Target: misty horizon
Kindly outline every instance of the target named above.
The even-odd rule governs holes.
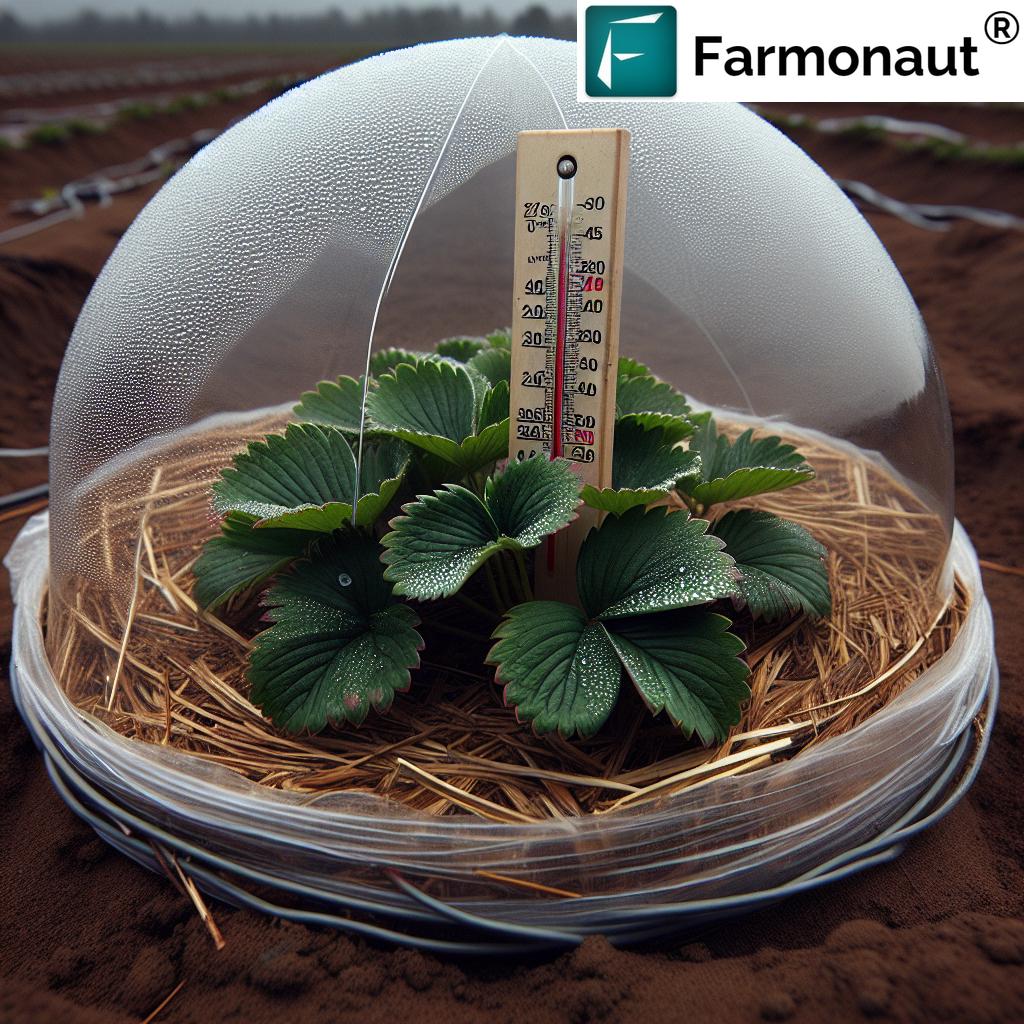
[[[372,49],[469,36],[489,36],[506,32],[516,35],[575,38],[576,21],[574,14],[552,15],[550,5],[528,4],[517,10],[500,9],[500,13],[487,2],[441,5],[422,1],[405,5],[367,8],[359,12],[328,5],[308,14],[290,8],[287,13],[243,13],[191,11],[150,13],[139,9],[123,14],[86,8],[63,18],[24,20],[8,8],[0,7],[0,44],[95,45],[169,44],[174,45],[356,45]],[[265,0],[235,0],[250,6],[267,5]],[[195,0],[177,0],[181,7]],[[174,0],[164,0],[165,5],[174,6]]]
[[[7,12],[24,24],[35,26],[74,19],[85,11],[94,12],[104,18],[132,18],[140,13],[170,21],[187,21],[199,14],[220,21],[234,20],[243,21],[251,17],[265,18],[274,15],[284,20],[320,17],[334,10],[349,18],[358,19],[367,14],[386,14],[404,9],[416,14],[431,10],[457,10],[470,17],[490,13],[503,20],[510,20],[534,5],[542,7],[555,19],[575,14],[575,0],[548,0],[540,4],[524,0],[519,3],[509,3],[505,0],[399,0],[381,3],[370,0],[295,0],[285,5],[278,0],[200,0],[98,0],[0,0],[0,16]]]

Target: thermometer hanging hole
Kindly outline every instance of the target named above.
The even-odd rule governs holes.
[[[577,164],[574,158],[569,155],[565,155],[558,160],[556,168],[559,176],[564,179],[569,179],[575,176],[577,172]]]

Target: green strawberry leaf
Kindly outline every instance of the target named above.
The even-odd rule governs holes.
[[[461,442],[473,434],[474,392],[472,381],[465,371],[448,362],[425,360],[412,364],[399,364],[381,377],[378,387],[368,399],[368,408],[375,420],[388,429],[429,450],[436,446],[435,454],[456,453]],[[431,438],[446,443],[434,445]]]
[[[617,374],[619,378],[650,377],[654,376],[651,370],[644,364],[632,358],[626,357],[620,357],[618,361]]]
[[[658,489],[607,488],[599,489],[587,483],[582,489],[581,498],[588,507],[620,516],[633,507],[649,505],[665,498],[668,492]]]
[[[658,429],[662,431],[667,442],[674,444],[688,437],[694,433],[696,426],[692,419],[668,415],[662,413],[649,412],[630,414],[618,418],[617,424],[633,424],[645,430],[651,430]]]
[[[587,505],[620,516],[631,507],[649,504],[664,499],[680,479],[699,472],[699,456],[676,446],[666,436],[666,431],[660,428],[647,430],[630,418],[616,423],[613,456],[613,487],[599,490],[591,485],[585,485],[581,496]]]
[[[566,460],[534,459],[510,463],[503,474],[486,482],[483,500],[461,485],[452,484],[403,506],[404,514],[391,520],[392,531],[382,539],[386,579],[395,583],[395,592],[424,600],[453,595],[488,558],[502,550],[520,551],[537,545],[543,537],[559,529],[575,518],[580,485]]]
[[[711,531],[725,543],[727,552],[734,558],[741,573],[739,606],[746,605],[755,619],[777,620],[801,612],[814,616],[827,616],[832,609],[827,567],[824,560],[827,552],[803,527],[768,512],[742,509],[729,512],[711,526]]]
[[[403,363],[414,365],[429,357],[430,353],[405,349],[397,347],[377,351],[371,355],[370,364],[371,376],[378,377],[386,373],[393,371],[396,366]]]
[[[367,397],[367,411],[380,427],[452,465],[464,475],[496,460],[508,451],[508,420],[483,425],[477,434],[478,409],[482,421],[486,409],[490,415],[495,400],[477,388],[466,367],[441,359],[429,359],[413,365],[401,364],[380,378],[378,387]]]
[[[632,423],[645,429],[662,428],[667,442],[675,443],[692,434],[695,426],[690,419],[691,409],[685,397],[668,384],[651,375],[640,375],[638,371],[646,367],[634,362],[627,366],[627,373],[633,372],[632,376],[620,374],[616,394],[616,417],[619,422]]]
[[[487,342],[483,339],[463,337],[455,337],[440,341],[435,347],[436,355],[455,360],[460,363],[467,363],[478,353],[488,347]]]
[[[213,609],[279,572],[305,553],[310,543],[317,535],[295,530],[267,529],[254,530],[252,518],[235,513],[228,515],[222,524],[221,534],[207,541],[192,570],[196,579],[195,598],[203,608]]]
[[[504,328],[491,332],[485,337],[491,348],[511,350],[511,328]]]
[[[407,691],[424,642],[415,628],[419,621],[411,607],[396,601],[382,575],[376,543],[359,534],[346,534],[322,543],[313,560],[300,562],[293,572],[282,577],[268,594],[269,618],[274,624],[255,638],[248,675],[252,686],[251,699],[278,725],[289,732],[319,732],[329,723],[362,723],[371,707],[382,713],[390,707],[395,693]]]
[[[506,418],[500,422],[483,427],[478,435],[471,436],[464,441],[460,448],[459,458],[448,460],[460,470],[467,474],[508,456],[509,420]]]
[[[469,361],[468,365],[478,371],[488,380],[491,385],[497,385],[502,382],[508,384],[510,380],[511,360],[511,350],[502,348],[488,348],[474,355]]]
[[[428,361],[434,361],[446,363],[452,365],[468,374],[473,385],[474,397],[474,421],[478,422],[485,399],[490,389],[490,385],[486,377],[478,370],[468,363],[463,363],[451,357],[436,355],[428,356]]]
[[[478,429],[482,431],[488,427],[498,425],[509,419],[509,385],[507,381],[501,381],[488,389],[484,396],[478,418]]]
[[[471,490],[456,484],[448,484],[443,488],[403,506],[404,515],[391,519],[392,530],[381,539],[384,547],[385,578],[395,583],[397,593],[425,600],[451,595],[456,592],[488,557],[504,547],[500,532],[482,501]]]
[[[373,525],[388,509],[395,497],[410,467],[411,449],[398,439],[381,436],[364,439],[359,466],[360,492],[356,513],[356,525],[361,527]]]
[[[622,667],[601,623],[590,622],[580,609],[560,602],[532,601],[512,608],[493,634],[497,642],[488,654],[487,663],[496,666],[496,681],[504,686],[504,702],[515,706],[518,719],[531,722],[538,735],[558,730],[565,738],[575,733],[585,737],[593,735],[608,717],[618,696]]]
[[[714,420],[709,418],[696,433],[690,447],[701,455],[701,477],[681,482],[680,489],[705,509],[714,504],[780,490],[813,479],[814,471],[792,445],[784,444],[777,435],[754,440],[752,430],[747,430],[731,444],[726,436],[717,435]]]
[[[575,519],[579,503],[579,482],[567,460],[536,457],[520,461],[512,460],[500,475],[490,478],[485,482],[484,501],[496,524],[504,536],[514,539],[524,547],[534,547],[546,536],[557,531]]]
[[[620,516],[606,518],[599,528],[590,531],[581,548],[577,564],[577,588],[581,602],[590,617],[605,620],[703,604],[737,593],[737,573],[733,560],[722,551],[723,542],[706,533],[708,522],[690,518],[684,510],[671,512],[660,506],[646,511],[636,506]]]
[[[303,393],[299,402],[294,408],[295,415],[302,421],[335,426],[349,433],[360,433],[364,386],[364,377],[357,380],[351,377],[341,376],[334,381],[323,381],[318,384],[316,390]]]
[[[449,356],[432,354],[427,357],[427,361],[443,362],[454,366],[464,371],[468,374],[472,383],[474,396],[474,419],[477,434],[481,433],[485,426],[492,424],[482,419],[485,405],[492,390],[491,385],[485,375],[469,362],[464,363]],[[506,399],[504,418],[508,417],[507,407],[508,403]]]
[[[401,434],[420,434],[427,438],[436,437],[446,442],[457,451],[458,445],[473,433],[473,409],[475,401],[473,383],[465,369],[438,359],[425,359],[416,365],[400,364],[391,372],[382,376],[374,393],[368,399],[369,406],[375,420],[386,428]]]
[[[242,513],[255,518],[257,527],[275,527],[328,533],[352,522],[352,503],[356,485],[356,458],[343,432],[338,427],[308,423],[289,423],[284,435],[268,435],[263,441],[250,444],[245,452],[235,456],[233,468],[225,469],[213,487],[213,506],[219,514]],[[409,462],[408,451],[400,442],[389,438],[366,442],[354,525],[369,526],[380,516],[395,495]]]
[[[646,413],[661,413],[669,416],[685,418],[692,411],[685,397],[666,382],[660,380],[652,375],[646,376],[619,376],[616,393],[616,417]]]
[[[698,454],[678,447],[664,429],[658,427],[647,429],[638,423],[627,419],[618,422],[615,427],[613,461],[613,487],[618,488],[643,488],[667,492],[673,488],[679,480],[699,473],[700,463]]]
[[[666,711],[673,723],[689,737],[696,733],[705,745],[724,741],[730,727],[739,722],[741,705],[750,692],[746,682],[750,670],[739,656],[745,646],[740,639],[728,631],[731,624],[727,618],[713,613],[689,611],[617,621],[607,625],[610,640],[628,674],[652,713]]]

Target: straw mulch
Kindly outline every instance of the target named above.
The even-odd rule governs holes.
[[[717,777],[756,770],[850,729],[890,701],[947,650],[966,614],[967,597],[958,587],[950,599],[942,599],[937,559],[947,544],[942,525],[911,492],[872,463],[803,437],[794,437],[819,475],[809,484],[749,502],[804,524],[828,549],[835,610],[828,622],[796,621],[768,627],[740,614],[736,626],[748,644],[752,694],[739,727],[720,749],[695,749],[663,719],[652,719],[626,682],[614,717],[598,737],[582,742],[536,737],[501,703],[501,692],[483,662],[492,623],[467,624],[464,610],[446,614],[424,606],[426,651],[410,693],[397,697],[390,713],[319,737],[290,737],[275,729],[248,700],[243,666],[251,636],[260,629],[259,608],[253,599],[215,618],[196,609],[191,570],[202,540],[217,530],[209,506],[209,484],[245,437],[223,433],[161,454],[157,468],[110,488],[81,555],[92,570],[64,588],[65,601],[52,601],[49,635],[51,660],[73,703],[134,740],[170,746],[216,763],[262,785],[317,794],[339,790],[369,790],[434,815],[468,812],[490,820],[517,822],[602,812],[675,793]],[[110,588],[96,581],[119,576],[133,581],[126,600],[112,600]],[[139,483],[144,502],[123,499]]]

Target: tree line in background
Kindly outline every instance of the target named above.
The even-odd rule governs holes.
[[[272,15],[229,18],[202,13],[171,19],[142,10],[128,16],[104,14],[86,8],[73,17],[29,24],[0,8],[0,43],[27,42],[50,43],[300,43],[379,44],[398,45],[450,38],[508,33],[574,39],[577,26],[573,15],[554,16],[541,5],[533,5],[513,15],[489,10],[469,14],[457,6],[440,6],[414,10],[399,6],[351,16],[334,7],[315,15]]]

